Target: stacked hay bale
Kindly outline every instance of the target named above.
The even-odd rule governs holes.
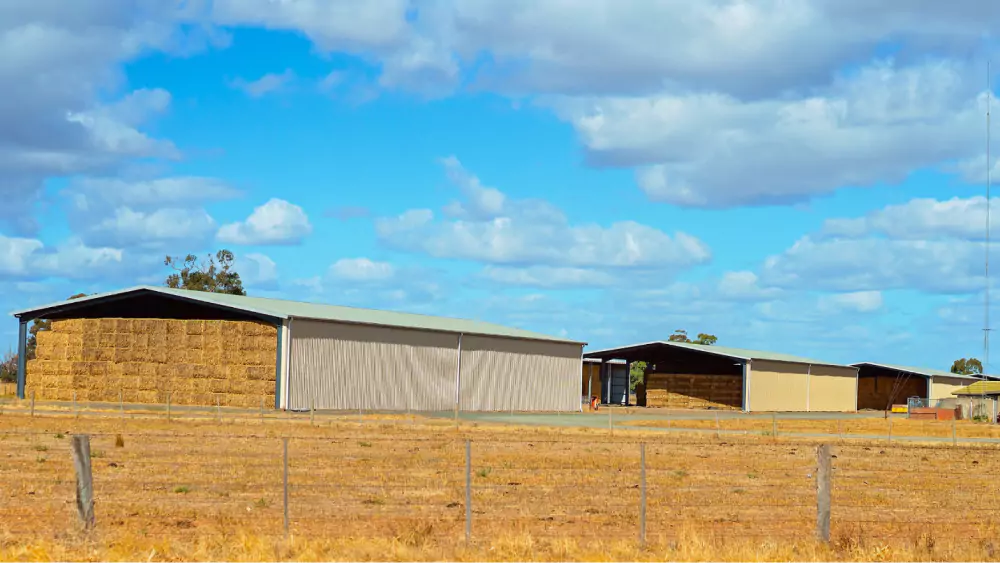
[[[646,375],[645,402],[647,407],[656,407],[686,409],[703,409],[707,408],[730,409],[739,409],[742,405],[742,376],[650,373]]]
[[[37,400],[71,400],[74,392],[79,401],[117,401],[120,393],[125,402],[144,403],[165,403],[169,397],[172,404],[189,405],[215,405],[217,399],[222,406],[251,407],[274,404],[277,342],[276,326],[256,322],[146,319],[80,319],[53,321],[50,330],[37,333],[36,359],[28,362],[27,390],[35,392]]]

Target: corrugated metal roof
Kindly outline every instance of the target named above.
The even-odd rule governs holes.
[[[67,305],[76,305],[89,301],[97,301],[134,292],[148,291],[267,316],[279,319],[298,318],[447,332],[472,334],[580,344],[584,343],[572,340],[480,321],[323,304],[300,302],[268,298],[243,296],[176,289],[157,286],[140,286],[13,312],[13,316],[20,316]]]
[[[1000,394],[1000,381],[980,381],[952,392],[953,395],[983,395],[981,394],[991,395]]]
[[[869,362],[859,362],[851,365],[858,367],[862,365],[868,365],[896,371],[905,372],[931,377],[943,377],[959,379],[978,380],[981,378],[975,376],[959,374],[932,369],[881,363]]]
[[[662,345],[680,348],[742,360],[751,360],[774,361],[842,367],[854,367],[850,366],[780,353],[711,345],[701,345],[697,344],[667,341],[655,341],[610,349],[586,352],[584,357],[597,357],[603,353],[612,353],[628,349],[654,345]]]

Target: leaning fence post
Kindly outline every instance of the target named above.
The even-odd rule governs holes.
[[[72,399],[72,405],[75,419],[79,417],[77,402],[77,392],[73,390]]]
[[[315,402],[314,399],[311,403],[310,408],[310,425],[314,427],[315,411]]]
[[[816,532],[818,540],[829,543],[830,537],[831,488],[831,458],[830,447],[827,443],[817,447],[817,468],[816,475],[817,497],[817,515]]]
[[[85,529],[89,530],[93,528],[95,524],[92,477],[90,442],[89,435],[73,435],[71,442],[71,451],[76,477],[76,504],[79,517]]]
[[[640,493],[641,497],[640,510],[640,546],[645,548],[646,542],[646,512],[647,506],[646,463],[646,452],[645,443],[640,443],[640,450],[641,476],[641,482]]]
[[[465,515],[465,532],[466,542],[471,542],[471,520],[472,516],[471,509],[472,496],[471,473],[471,440],[466,439],[466,463],[465,472],[466,482]]]
[[[288,471],[288,439],[286,436],[283,440],[283,499],[284,521],[284,529],[286,536],[289,534],[289,494]]]
[[[892,439],[892,434],[893,424],[891,414],[888,419],[889,422],[888,427],[888,442],[891,443]]]
[[[721,438],[720,429],[720,425],[719,414],[716,410],[715,417],[716,435],[716,439],[720,439]]]

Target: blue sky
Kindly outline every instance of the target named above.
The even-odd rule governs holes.
[[[559,1],[331,0],[7,1],[0,10],[0,49],[17,55],[0,58],[0,289],[0,309],[8,311],[84,293],[164,281],[163,256],[232,249],[250,294],[481,319],[584,340],[595,348],[665,338],[676,329],[714,333],[723,345],[772,350],[841,362],[878,361],[947,369],[954,358],[983,355],[985,226],[986,61],[996,60],[991,22],[1000,21],[1000,8],[974,3],[755,2]],[[14,346],[16,321],[0,325],[0,346]],[[989,249],[1000,275],[1000,252]]]

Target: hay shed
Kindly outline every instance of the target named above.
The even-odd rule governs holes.
[[[257,407],[262,401],[281,409],[420,411],[572,411],[581,409],[577,390],[583,343],[485,322],[273,299],[141,286],[13,312],[19,323],[19,360],[18,397],[32,390],[40,400],[68,400],[73,396],[84,401],[164,402],[168,394],[174,404],[212,405]],[[36,318],[52,320],[52,329],[38,333],[36,358],[26,362],[27,324]]]
[[[981,379],[975,376],[956,374],[932,369],[871,362],[860,362],[852,365],[858,369],[858,408],[872,410],[889,410],[893,404],[906,404],[911,397],[927,401],[937,401],[953,398],[953,392]]]
[[[584,403],[589,403],[591,397],[597,397],[600,404],[607,405],[613,404],[628,406],[630,396],[630,388],[629,367],[627,363],[621,360],[612,360],[604,363],[597,359],[585,359],[583,363],[582,397]]]
[[[847,412],[856,410],[857,368],[779,353],[666,341],[659,341],[584,353],[585,359],[607,362],[614,360],[647,362],[647,366],[638,400],[640,406],[680,409],[711,409],[767,412]]]

